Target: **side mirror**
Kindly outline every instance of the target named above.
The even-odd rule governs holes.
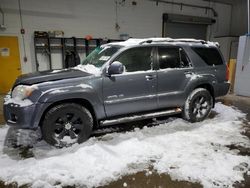
[[[124,67],[122,63],[118,61],[114,61],[111,65],[110,63],[110,66],[109,66],[107,71],[108,75],[119,74],[123,73],[124,69]]]

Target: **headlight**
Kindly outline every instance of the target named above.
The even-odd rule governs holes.
[[[17,99],[22,100],[30,96],[32,93],[36,88],[35,86],[19,85],[15,87],[12,92],[11,97]]]

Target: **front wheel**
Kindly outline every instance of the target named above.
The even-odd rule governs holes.
[[[92,131],[93,123],[93,119],[91,114],[88,109],[80,105],[73,103],[65,103],[52,107],[45,115],[41,129],[42,131],[42,135],[45,141],[50,144],[55,146],[62,147],[69,146],[75,143],[81,143],[88,139]]]
[[[182,115],[185,120],[192,122],[197,122],[202,121],[208,116],[211,111],[213,103],[213,99],[209,91],[203,88],[197,88],[191,92],[186,101],[184,106]]]

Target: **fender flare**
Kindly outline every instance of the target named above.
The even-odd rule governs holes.
[[[55,105],[60,103],[61,102],[66,102],[68,101],[77,102],[77,104],[83,104],[85,100],[87,103],[88,101],[88,105],[86,104],[87,109],[88,108],[90,103],[92,109],[88,109],[93,112],[96,119],[96,120],[104,118],[106,116],[103,104],[100,98],[96,92],[95,93],[93,89],[77,89],[70,90],[63,92],[52,92],[58,89],[54,89],[43,93],[39,98],[37,103],[37,107],[35,110],[35,114],[36,114],[33,119],[33,126],[34,128],[38,127],[44,115],[48,110],[49,109]]]

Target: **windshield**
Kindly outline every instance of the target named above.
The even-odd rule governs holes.
[[[106,46],[104,47],[98,47],[93,51],[83,60],[81,64],[84,65],[91,64],[89,65],[94,65],[94,66],[99,68],[102,67],[103,64],[109,60],[112,55],[116,53],[120,48],[121,47],[110,46]]]

